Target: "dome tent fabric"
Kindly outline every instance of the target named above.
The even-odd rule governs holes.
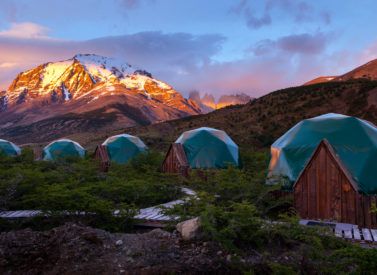
[[[137,137],[131,135],[125,134],[122,134],[110,137],[101,145],[107,146],[109,158],[110,160],[120,164],[124,164],[137,155],[142,152],[147,152],[147,148],[145,144]]]
[[[239,165],[239,152],[238,147],[228,135],[223,131],[211,128],[204,127],[184,132],[175,142],[183,145],[190,168],[215,169],[228,167],[226,163],[231,163],[238,167]]]
[[[11,142],[6,140],[0,139],[0,153],[1,155],[10,156],[20,155],[21,153],[21,149],[17,146]]]
[[[359,191],[367,195],[377,194],[377,171],[376,167],[377,159],[377,129],[374,125],[367,121],[353,117],[337,114],[328,114],[301,121],[292,128],[272,144],[271,149],[271,156],[269,167],[270,171],[270,175],[281,175],[289,179],[289,188],[291,189],[294,183],[318,145],[322,139],[326,139],[329,143],[338,157],[353,179],[357,184]]]
[[[64,158],[69,156],[72,157],[77,156],[81,158],[85,157],[85,149],[78,143],[74,141],[67,139],[61,139],[54,141],[47,145],[43,150],[42,156],[42,160],[51,161],[56,161],[60,159],[60,158]]]

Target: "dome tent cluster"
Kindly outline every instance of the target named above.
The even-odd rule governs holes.
[[[377,215],[370,211],[377,201],[377,128],[370,122],[354,117],[331,113],[301,121],[289,130],[271,145],[268,183],[282,183],[279,179],[284,178],[285,189],[289,194],[293,194],[294,206],[302,218],[332,220],[364,226],[377,228]],[[229,166],[240,167],[238,146],[228,135],[225,131],[206,127],[202,127],[184,132],[171,145],[162,164],[162,171],[168,173],[178,173],[188,178],[192,169],[222,169]],[[108,137],[101,145],[97,146],[95,157],[100,159],[105,172],[111,162],[125,164],[139,154],[147,152],[147,146],[137,137],[125,134]],[[72,140],[63,139],[52,142],[43,149],[43,160],[54,161],[69,156],[85,157],[85,149]],[[20,155],[20,149],[11,142],[0,140],[0,152],[7,155]]]
[[[108,159],[117,163],[122,164],[126,163],[137,155],[142,152],[147,152],[147,149],[145,145],[139,138],[125,134],[110,137],[101,145],[107,148]],[[86,154],[85,149],[77,142],[67,139],[59,139],[50,143],[43,148],[41,157],[39,159],[46,161],[58,161],[73,157],[84,158]],[[21,149],[11,142],[0,139],[0,154],[8,156],[21,155]]]
[[[179,147],[182,158],[183,164],[187,171],[190,169],[220,169],[225,168],[230,164],[239,167],[239,148],[229,136],[224,131],[206,127],[183,132],[173,145]],[[97,146],[95,153],[95,157],[101,160],[103,171],[107,171],[109,164],[113,162],[120,164],[124,164],[128,162],[140,153],[145,153],[149,150],[140,138],[126,134],[120,134],[106,139],[101,145]],[[67,139],[60,139],[50,143],[43,149],[41,159],[47,161],[54,161],[63,160],[68,157],[75,157],[84,158],[86,153],[84,148],[77,142]],[[169,160],[169,155],[176,151],[170,149],[163,163],[163,172],[171,172],[175,173],[180,171],[172,171],[164,169],[167,160]],[[22,151],[16,146],[10,142],[4,141],[8,147],[19,149],[14,149],[18,154]]]

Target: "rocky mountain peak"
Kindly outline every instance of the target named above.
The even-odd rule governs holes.
[[[136,69],[121,59],[109,58],[91,54],[77,54],[73,58],[63,61],[46,63],[24,72],[19,73],[7,90],[0,94],[0,110],[3,114],[0,118],[0,128],[11,125],[18,125],[37,121],[70,113],[80,114],[89,112],[91,117],[96,120],[111,121],[122,126],[132,126],[157,122],[203,113],[196,102],[185,98],[166,83],[156,79],[147,71],[140,69]]]
[[[232,95],[222,95],[219,99],[217,103],[213,95],[208,93],[205,93],[201,98],[199,91],[192,91],[190,94],[189,98],[197,102],[203,112],[207,113],[212,111],[218,109],[231,105],[241,104],[245,104],[254,98],[252,98],[244,93]]]

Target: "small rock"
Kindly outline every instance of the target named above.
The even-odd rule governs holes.
[[[117,240],[115,244],[118,246],[122,245],[123,243],[123,241],[121,240]]]
[[[208,242],[203,242],[203,246],[207,246],[208,244]]]
[[[41,264],[43,262],[43,258],[40,257],[35,260],[35,261],[37,264]]]
[[[231,260],[231,255],[227,255],[226,259],[229,263]]]
[[[223,252],[221,250],[217,252],[218,257],[219,256],[222,255]]]
[[[200,237],[200,218],[198,217],[193,219],[192,219],[179,223],[176,227],[177,229],[181,234],[184,240],[191,240],[196,239]]]
[[[173,252],[169,254],[170,257],[176,259],[180,258],[180,255]]]
[[[121,268],[120,273],[124,273],[126,271],[122,269]]]
[[[161,229],[155,229],[151,231],[147,234],[150,236],[154,238],[160,238],[167,239],[171,237],[171,234],[168,232]]]
[[[132,262],[130,263],[134,262],[134,259],[131,257],[127,257],[126,260],[128,262]]]

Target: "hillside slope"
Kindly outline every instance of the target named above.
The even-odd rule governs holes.
[[[175,141],[183,131],[204,126],[212,127],[225,130],[237,144],[244,148],[252,148],[258,150],[267,150],[273,142],[290,128],[303,119],[312,117],[331,112],[354,116],[371,121],[372,123],[377,124],[377,81],[356,80],[345,82],[331,82],[290,88],[277,91],[255,100],[245,105],[230,106],[204,115],[198,115],[151,125],[111,131],[102,134],[72,135],[71,137],[91,148],[103,141],[106,137],[116,133],[125,132],[138,136],[150,147],[166,152],[170,143]]]
[[[197,115],[150,125],[112,130],[96,131],[94,125],[92,130],[67,136],[83,144],[87,149],[92,150],[109,136],[121,133],[127,133],[138,136],[151,148],[166,152],[171,142],[175,141],[183,131],[204,126],[212,127],[225,130],[237,144],[244,148],[249,148],[266,150],[274,140],[283,134],[291,127],[303,119],[312,117],[331,112],[355,116],[365,119],[377,124],[377,81],[358,80],[343,82],[330,82],[279,90],[257,99],[245,105],[236,105],[217,110],[205,115]],[[40,129],[45,129],[44,133],[50,140],[57,137],[56,132],[48,128],[51,123],[49,120],[30,125],[28,130],[21,128],[16,131],[10,131],[2,136],[22,144],[29,138],[28,132],[33,133],[32,138],[33,142],[41,142],[40,136]],[[85,117],[75,118],[75,123],[86,123]],[[69,116],[56,118],[60,121],[71,120]],[[62,130],[64,129],[64,123],[60,123]]]

